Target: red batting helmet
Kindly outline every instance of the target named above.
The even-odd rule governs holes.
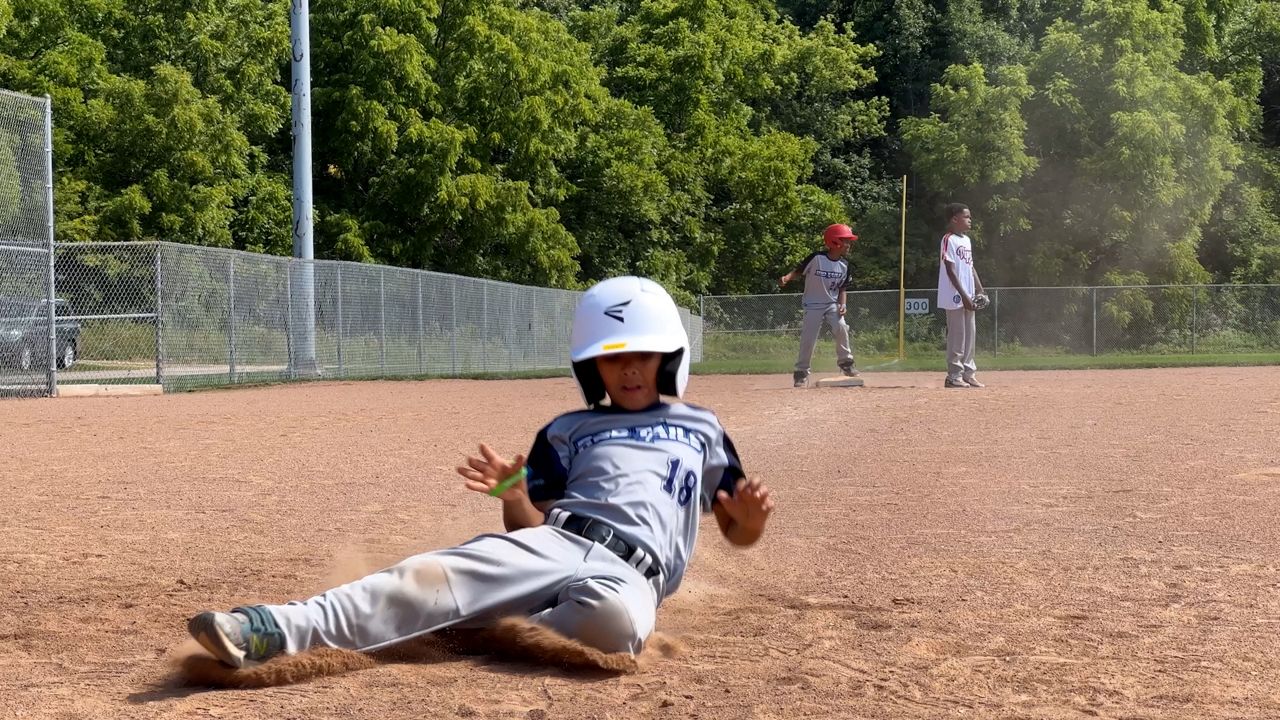
[[[847,242],[851,243],[857,240],[857,236],[854,234],[849,226],[842,224],[832,224],[826,228],[823,234],[823,239],[827,248],[833,250],[842,243]]]

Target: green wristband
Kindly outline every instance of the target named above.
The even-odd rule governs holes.
[[[512,487],[527,477],[527,466],[522,466],[520,470],[508,478],[504,480],[489,491],[489,495],[496,497],[500,496]]]

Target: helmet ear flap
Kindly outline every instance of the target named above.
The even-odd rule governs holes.
[[[668,396],[677,397],[681,394],[678,385],[679,372],[685,350],[682,348],[675,351],[664,354],[659,368],[657,388],[660,394]]]
[[[605,386],[597,368],[595,358],[588,359],[572,363],[573,373],[579,384],[585,401],[588,406],[593,406],[602,402],[606,394]]]

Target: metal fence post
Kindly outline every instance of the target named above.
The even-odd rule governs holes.
[[[235,295],[235,254],[230,256],[228,267],[228,350],[229,382],[236,383],[237,363],[236,314]]]
[[[336,351],[340,377],[345,377],[344,353],[343,349],[344,335],[344,319],[341,264],[335,265],[336,271],[337,299],[337,344]]]
[[[46,391],[50,397],[55,397],[57,393],[57,367],[58,363],[56,291],[53,266],[53,251],[51,246],[49,251],[48,272],[45,304],[46,308],[45,319],[47,323]]]
[[[992,303],[993,307],[994,338],[993,347],[993,356],[998,356],[999,338],[999,313],[1000,301],[999,303],[1000,292],[999,288],[993,288],[993,299]],[[705,330],[705,322],[704,324],[704,332]]]
[[[1193,285],[1192,290],[1191,319],[1191,353],[1196,354],[1197,328],[1197,304],[1198,288]]]
[[[535,332],[533,326],[539,316],[539,298],[541,293],[537,291],[531,291],[531,297],[528,312],[528,321],[526,325],[524,369],[529,369],[533,367],[541,367],[540,356],[538,344],[539,333]],[[532,366],[530,362],[531,356],[533,360]]]
[[[294,339],[292,335],[293,325],[293,319],[292,288],[291,277],[293,269],[293,260],[289,259],[285,265],[285,283],[286,305],[285,328],[287,364],[287,374],[291,379],[296,377],[293,349],[293,343]]]
[[[48,261],[47,266],[47,309],[46,316],[48,324],[47,392],[50,397],[57,396],[57,366],[58,362],[56,302],[57,296],[55,271],[54,214],[52,147],[52,104],[50,96],[46,94],[44,98],[44,140],[46,221]]]
[[[1097,287],[1091,288],[1092,322],[1092,355],[1097,356]]]
[[[164,382],[164,353],[162,321],[163,295],[162,262],[164,245],[157,245],[155,249],[155,311],[154,324],[156,352],[156,383],[163,386]]]
[[[422,273],[415,273],[417,281],[417,314],[418,336],[417,350],[418,368],[418,372],[420,375],[424,373],[424,328],[423,313],[422,290]]]
[[[380,372],[382,376],[386,376],[386,343],[385,320],[385,275],[386,271],[384,266],[379,274],[380,300],[379,308],[380,314],[379,337]]]
[[[309,32],[309,4],[304,0],[293,0],[290,4],[291,53],[292,185],[292,221],[293,257],[299,258],[299,315],[294,321],[299,334],[291,340],[290,366],[295,377],[299,372],[309,377],[318,377],[322,372],[316,356],[316,320],[314,270],[314,219],[312,151],[311,76],[311,48]]]
[[[487,372],[488,368],[488,364],[487,360],[488,356],[488,310],[487,306],[488,292],[488,283],[482,281],[482,323],[481,352],[482,366],[483,370]]]
[[[457,276],[451,278],[451,300],[450,304],[451,314],[451,330],[450,334],[451,356],[451,374],[456,376],[458,372],[457,361],[457,321],[456,317],[457,301]]]

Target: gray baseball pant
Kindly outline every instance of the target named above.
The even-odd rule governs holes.
[[[545,525],[501,534],[485,534],[456,547],[416,555],[385,569],[306,600],[266,606],[284,633],[286,652],[293,654],[317,646],[373,651],[451,626],[480,627],[506,616],[521,616],[602,651],[638,653],[654,627],[657,606],[661,598],[662,575],[649,580],[604,546],[553,526]]]
[[[974,358],[976,335],[976,312],[963,308],[947,310],[947,378],[953,381],[958,381],[975,376],[976,370]]]
[[[848,324],[838,312],[835,304],[825,306],[805,307],[799,353],[794,373],[808,375],[817,341],[824,320],[831,328],[836,344],[838,365],[842,367],[853,364],[854,360],[850,345]]]

